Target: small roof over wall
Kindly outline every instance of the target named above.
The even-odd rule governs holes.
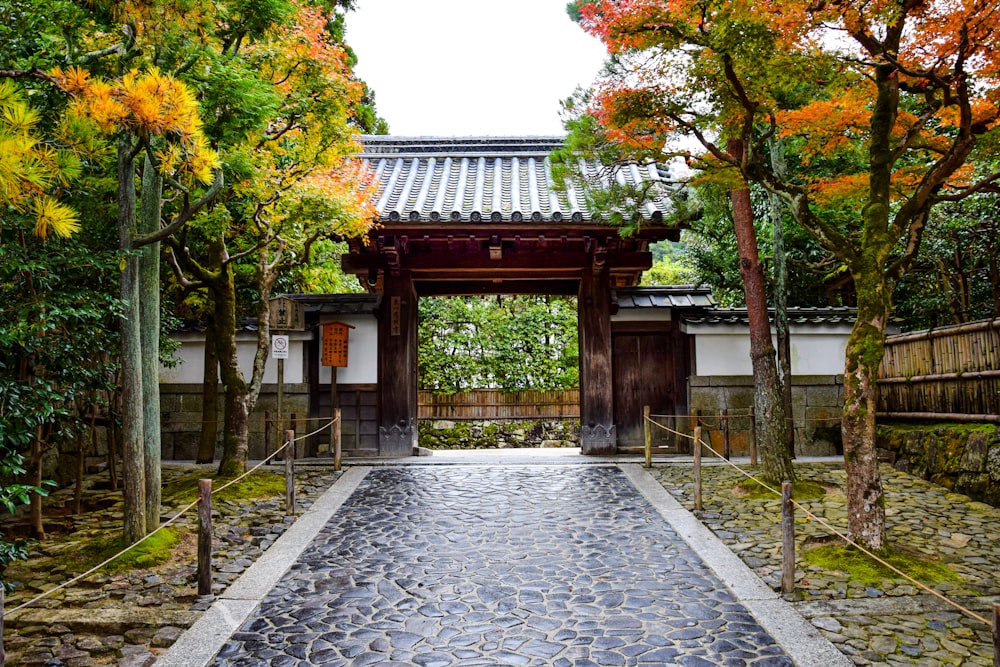
[[[850,330],[855,321],[857,312],[855,308],[847,307],[792,307],[787,310],[789,325],[804,328]],[[682,319],[682,328],[689,333],[705,333],[729,331],[735,328],[745,329],[749,324],[748,311],[744,309],[714,309],[701,313],[686,314]],[[769,312],[772,323],[774,319],[773,311]]]
[[[715,308],[715,302],[711,295],[711,289],[707,287],[701,287],[689,285],[674,285],[672,286],[652,286],[634,287],[616,290],[618,308],[642,310],[647,309],[675,308],[696,309],[702,310]]]
[[[588,209],[583,192],[572,184],[553,179],[549,153],[563,145],[563,138],[558,136],[484,137],[445,138],[429,137],[364,136],[362,157],[374,171],[375,190],[372,196],[381,222],[510,223],[542,224],[561,223],[599,223],[609,216]],[[655,197],[641,209],[641,215],[647,223],[660,223],[670,207],[665,179],[668,175],[662,165],[633,165],[611,171],[597,163],[580,160],[580,167],[587,180],[608,184],[610,178],[625,186],[652,187]]]

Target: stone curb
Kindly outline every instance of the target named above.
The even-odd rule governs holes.
[[[822,667],[853,666],[853,662],[842,653],[814,627],[766,585],[720,540],[695,517],[676,501],[656,480],[638,464],[621,464],[620,467],[631,482],[696,553],[732,591],[762,626],[784,649],[797,667]]]
[[[174,644],[158,658],[155,664],[161,667],[199,667],[208,665],[234,631],[238,629],[339,508],[351,495],[370,471],[371,467],[350,467],[325,493],[276,540],[274,544],[227,589],[194,625],[184,632]]]

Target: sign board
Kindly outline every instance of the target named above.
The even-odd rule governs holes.
[[[279,331],[305,331],[304,304],[288,297],[276,297],[269,300],[270,328]]]
[[[336,367],[348,367],[348,346],[349,332],[354,326],[340,322],[329,322],[322,325],[322,365]]]
[[[289,337],[286,335],[273,335],[271,338],[271,358],[276,359],[287,359],[289,355]]]

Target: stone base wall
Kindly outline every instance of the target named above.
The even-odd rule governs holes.
[[[811,456],[831,456],[843,453],[840,422],[843,405],[843,389],[842,376],[794,376],[792,392],[796,455]],[[717,451],[722,451],[724,436],[720,416],[723,408],[733,415],[747,415],[754,402],[753,380],[751,376],[691,376],[689,380],[689,404],[693,415],[697,411],[703,424],[703,434],[709,438]],[[749,454],[749,417],[730,417],[729,422],[731,454],[744,457]]]
[[[932,424],[892,423],[878,425],[877,438],[879,448],[889,451],[894,458],[894,467],[980,501],[1000,507],[1000,435],[995,424]]]
[[[161,384],[162,459],[167,460],[193,460],[197,454],[202,417],[202,384]],[[277,404],[277,386],[265,385],[262,389],[256,406],[249,418],[249,459],[259,460],[265,457],[265,413],[276,414]],[[309,416],[309,384],[285,384],[283,402],[285,414],[296,414],[297,423],[293,426],[285,425],[285,429],[294,427],[298,434],[307,432],[314,423],[305,421]],[[219,423],[215,460],[219,460],[222,453],[222,423],[224,408],[224,397],[220,386],[219,403]],[[274,424],[271,435],[271,452],[282,440]],[[299,456],[307,453],[300,451]]]
[[[574,447],[580,446],[580,426],[578,420],[521,420],[478,420],[474,421],[430,420],[420,420],[418,424],[419,446],[430,449],[474,449],[507,448]]]

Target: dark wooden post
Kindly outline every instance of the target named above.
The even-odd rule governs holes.
[[[652,451],[650,425],[650,406],[646,405],[643,409],[643,426],[644,440],[645,466],[648,470],[652,465]]]
[[[384,291],[378,314],[378,331],[377,392],[378,448],[380,456],[412,456],[417,440],[417,395],[416,374],[417,352],[417,298],[410,272],[400,271],[397,275],[387,274],[384,278]]]
[[[756,418],[754,412],[754,408],[750,406],[749,419],[749,427],[748,438],[749,446],[750,464],[756,466],[758,462],[756,439]]]
[[[334,409],[334,422],[332,425],[331,435],[334,461],[334,467],[335,471],[340,471],[342,466],[342,439],[341,422],[342,412],[340,408]]]
[[[729,424],[728,409],[724,408],[722,410],[721,416],[723,436],[723,456],[726,460],[730,460],[731,454],[730,431]]]
[[[270,412],[265,411],[264,416],[264,459],[266,459],[270,456],[271,446],[271,432],[272,426]]]
[[[694,458],[694,503],[695,509],[699,511],[703,509],[702,490],[701,450],[701,426],[699,425],[694,428],[693,456]]]
[[[198,595],[210,595],[212,591],[212,580],[211,561],[213,528],[212,527],[212,479],[202,479],[198,481],[199,495],[199,518],[197,559]]]
[[[795,533],[793,497],[793,487],[791,481],[783,481],[782,486],[782,566],[781,587],[782,593],[787,594],[793,592],[795,587]]]
[[[592,455],[614,454],[617,450],[617,437],[613,413],[613,387],[612,368],[611,299],[610,280],[607,266],[595,266],[584,267],[580,285],[578,304],[578,315],[580,358],[581,416],[581,453]]]
[[[294,469],[295,447],[295,430],[288,430],[286,433],[286,440],[288,443],[288,448],[286,449],[285,464],[286,509],[287,516],[294,516],[296,511],[295,504]]]

